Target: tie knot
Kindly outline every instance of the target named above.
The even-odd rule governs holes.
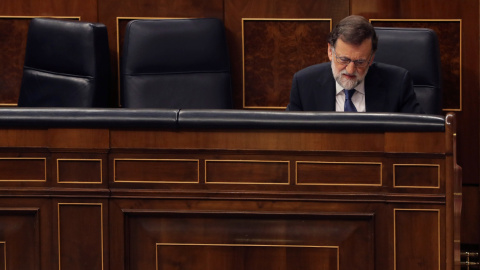
[[[352,96],[354,95],[356,90],[355,89],[347,90],[345,88],[344,92],[345,90],[345,99],[347,100],[351,100]]]

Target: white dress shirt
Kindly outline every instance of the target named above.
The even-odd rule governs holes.
[[[357,112],[364,112],[366,111],[365,100],[365,84],[363,80],[359,85],[355,87],[356,92],[355,93],[352,97],[352,101],[354,105],[357,110]],[[336,111],[339,112],[344,112],[345,96],[344,88],[339,85],[337,81],[336,83]]]

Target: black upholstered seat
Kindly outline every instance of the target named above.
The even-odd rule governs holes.
[[[394,65],[402,67],[408,70],[411,74],[417,99],[425,112],[431,114],[441,114],[442,99],[440,61],[440,57],[438,39],[436,34],[433,30],[424,28],[402,28],[376,27],[375,29],[378,36],[378,48],[375,57],[375,61]]]
[[[44,18],[33,18],[29,27],[23,75],[18,105],[22,107],[104,107],[108,106],[108,96],[110,68],[107,30],[104,24]]]
[[[232,107],[231,79],[229,58],[225,36],[225,30],[221,20],[210,18],[196,19],[137,20],[127,23],[121,62],[121,102],[124,108],[164,108],[227,109]]]

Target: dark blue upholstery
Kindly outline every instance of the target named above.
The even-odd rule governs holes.
[[[184,129],[200,129],[204,128],[223,129],[293,129],[335,131],[367,132],[376,131],[407,131],[411,132],[436,131],[444,131],[444,116],[417,114],[393,113],[353,113],[321,112],[308,112],[300,111],[296,112],[282,111],[240,110],[179,110],[178,120],[179,128]]]
[[[291,112],[279,111],[247,110],[167,109],[80,108],[0,108],[0,127],[49,128],[99,128],[155,130],[163,129],[182,130],[194,130],[215,129],[219,130],[236,129],[249,129],[253,130],[264,129],[293,130],[317,131],[386,132],[391,131],[404,132],[437,132],[445,130],[445,117],[440,115],[409,114],[399,113],[347,113],[325,112]]]
[[[46,128],[118,128],[127,129],[131,128],[152,129],[173,129],[177,127],[178,117],[178,110],[174,109],[130,109],[108,108],[0,108],[0,127]]]
[[[439,45],[437,35],[433,30],[424,28],[400,28],[376,27],[375,29],[378,36],[378,47],[374,61],[390,64],[402,67],[408,70],[412,77],[415,91],[418,100],[424,111],[428,114],[441,114],[442,108],[442,96]]]
[[[225,109],[232,108],[232,102],[230,64],[225,35],[225,30],[221,20],[210,18],[203,19],[134,20],[129,22],[126,28],[121,64],[121,99],[122,107],[129,108],[196,108]]]
[[[110,69],[107,29],[103,24],[43,18],[33,18],[29,27],[23,75],[18,105],[22,107],[106,107],[108,102],[108,92]]]

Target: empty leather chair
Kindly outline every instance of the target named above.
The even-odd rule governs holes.
[[[131,108],[224,109],[232,108],[232,98],[230,64],[224,26],[221,20],[212,18],[195,19],[136,20],[127,23],[121,62],[121,102],[123,107]]]
[[[24,107],[107,107],[110,76],[110,68],[107,30],[104,24],[55,19],[39,18],[33,18],[29,26],[23,74],[18,105]]]
[[[415,92],[418,100],[424,111],[429,114],[441,114],[442,108],[441,68],[438,39],[436,34],[433,30],[424,28],[404,28],[382,27],[376,27],[375,29],[378,36],[378,47],[374,61],[390,64],[402,67],[408,70],[412,76]]]

